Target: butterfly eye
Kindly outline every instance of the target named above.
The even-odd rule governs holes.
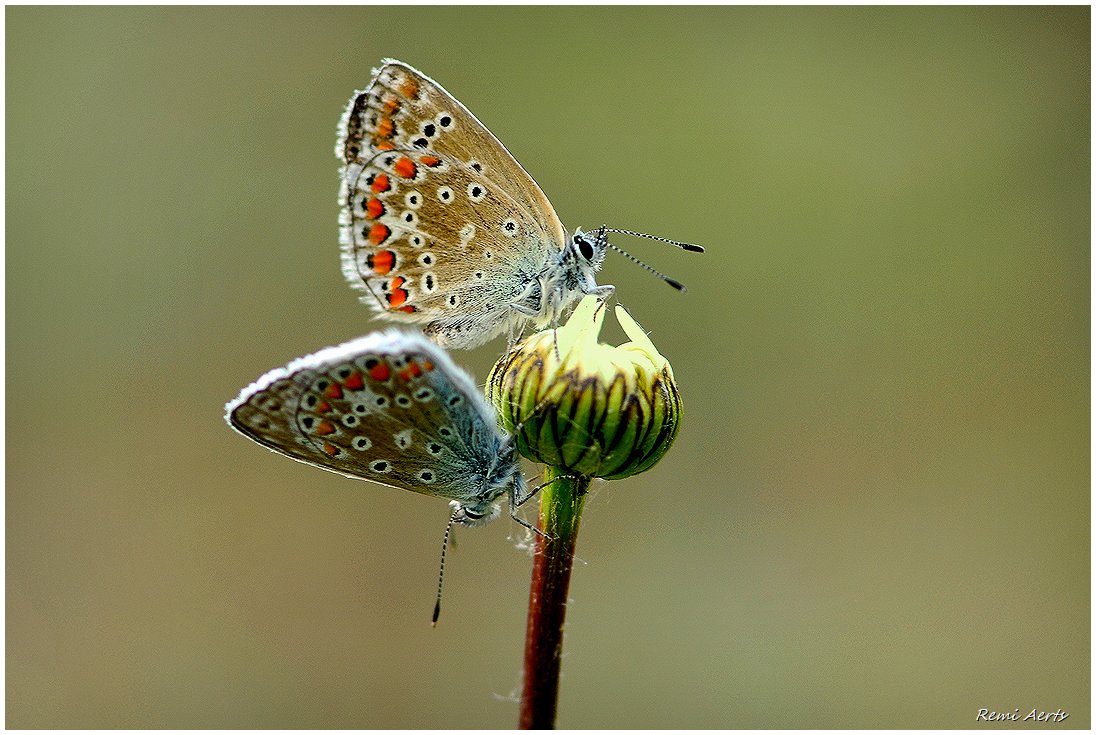
[[[594,254],[593,248],[589,241],[583,238],[579,238],[575,240],[579,253],[585,261],[592,261]]]

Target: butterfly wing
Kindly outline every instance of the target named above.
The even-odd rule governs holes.
[[[304,357],[264,375],[226,406],[226,419],[232,428],[271,450],[312,465],[347,476],[467,503],[491,500],[503,491],[486,480],[499,461],[506,438],[470,377],[422,335],[391,331],[375,333]]]
[[[342,119],[336,153],[341,159],[340,219],[344,274],[352,285],[368,294],[362,298],[386,317],[426,324],[428,332],[450,335],[442,342],[461,347],[473,346],[505,330],[517,314],[511,303],[536,311],[543,305],[536,277],[558,260],[566,242],[563,227],[544,193],[508,151],[464,106],[430,78],[400,62],[389,60],[376,72],[369,88],[354,95]]]

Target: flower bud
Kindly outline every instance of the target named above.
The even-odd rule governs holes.
[[[669,364],[638,325],[620,306],[616,306],[616,317],[631,341],[616,348],[597,341],[606,310],[596,297],[588,296],[578,305],[565,326],[532,335],[518,344],[495,364],[486,384],[487,399],[498,409],[504,428],[514,433],[517,450],[526,458],[578,476],[618,479],[643,472],[657,463],[669,448],[677,433],[683,405]]]

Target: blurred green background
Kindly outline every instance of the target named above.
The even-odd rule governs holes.
[[[975,727],[977,710],[1068,710],[1067,728],[1090,724],[1089,363],[1090,41],[1088,8],[404,8],[214,9],[7,8],[7,726],[12,727],[513,727],[530,565],[512,521],[458,534],[440,627],[429,627],[445,502],[342,478],[267,453],[224,426],[221,405],[268,368],[378,327],[339,274],[334,130],[344,104],[383,56],[397,56],[436,78],[483,120],[543,186],[567,227],[613,224],[705,244],[703,257],[621,237],[620,244],[691,287],[683,296],[613,255],[602,275],[673,363],[685,400],[686,418],[676,446],[653,472],[597,487],[586,511],[569,609],[559,720],[561,727]],[[456,358],[482,380],[504,344],[499,341]]]

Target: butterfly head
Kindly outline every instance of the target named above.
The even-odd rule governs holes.
[[[577,271],[592,274],[599,270],[605,258],[609,246],[606,233],[602,230],[587,232],[577,229],[572,237],[564,253],[564,258],[571,261]]]
[[[501,507],[496,499],[471,505],[463,505],[458,501],[451,501],[450,505],[454,508],[453,519],[454,523],[469,527],[482,526],[498,518],[501,514]]]
[[[501,498],[506,497],[513,499],[524,497],[527,485],[519,466],[516,448],[511,440],[500,438],[493,460],[484,477],[484,489],[476,499],[468,501],[452,501],[451,505],[454,509],[454,522],[466,526],[478,526],[487,524],[501,515]]]

